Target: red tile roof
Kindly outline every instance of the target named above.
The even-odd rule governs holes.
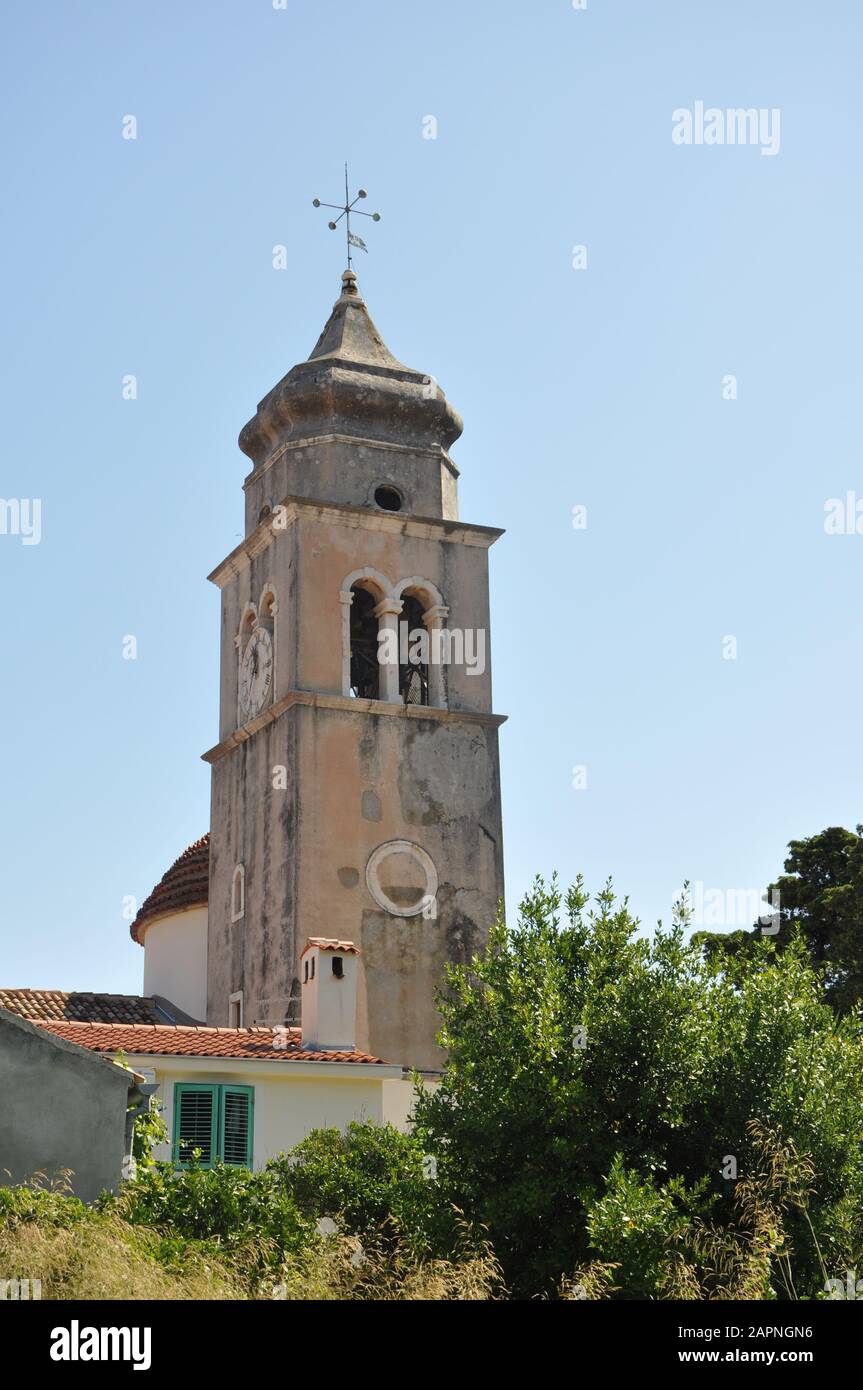
[[[302,1049],[300,1029],[278,1029],[270,1027],[230,1028],[38,1020],[41,1026],[65,1039],[98,1052],[124,1052],[128,1054],[167,1055],[197,1057],[251,1058],[262,1060],[369,1063],[385,1065],[380,1058],[356,1051],[311,1051]]]
[[[303,956],[309,948],[316,947],[320,950],[332,950],[344,953],[361,954],[360,949],[353,941],[314,937],[309,939],[302,953]]]
[[[68,991],[32,989],[0,989],[0,1006],[33,1022],[56,1021],[96,1022],[110,1024],[155,1024],[158,1018],[154,999],[147,997]]]
[[[155,918],[189,908],[207,904],[209,879],[209,851],[210,837],[209,832],[187,848],[166,873],[144,902],[130,928],[130,932],[134,940],[143,945],[142,929]]]

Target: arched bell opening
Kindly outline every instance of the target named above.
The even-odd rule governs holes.
[[[429,705],[429,677],[428,654],[429,635],[423,620],[425,610],[419,599],[414,594],[406,594],[402,601],[400,637],[399,690],[405,705]]]
[[[380,665],[378,659],[378,620],[375,615],[376,597],[358,584],[351,587],[352,600],[350,606],[350,694],[355,698],[380,699]]]

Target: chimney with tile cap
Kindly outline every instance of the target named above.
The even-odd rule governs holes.
[[[354,1051],[356,1046],[356,1017],[357,977],[359,949],[353,942],[326,938],[310,938],[301,958],[302,980],[302,1045],[305,1050]]]

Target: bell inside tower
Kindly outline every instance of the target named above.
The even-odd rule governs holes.
[[[367,590],[354,586],[351,591],[353,595],[350,611],[350,694],[356,698],[379,699],[378,623],[374,613],[375,599]]]

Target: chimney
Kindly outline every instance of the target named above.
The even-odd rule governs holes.
[[[359,949],[353,942],[324,938],[310,938],[301,958],[302,982],[302,1045],[305,1050],[328,1051],[354,1051],[356,1046],[356,1013],[357,979]]]

